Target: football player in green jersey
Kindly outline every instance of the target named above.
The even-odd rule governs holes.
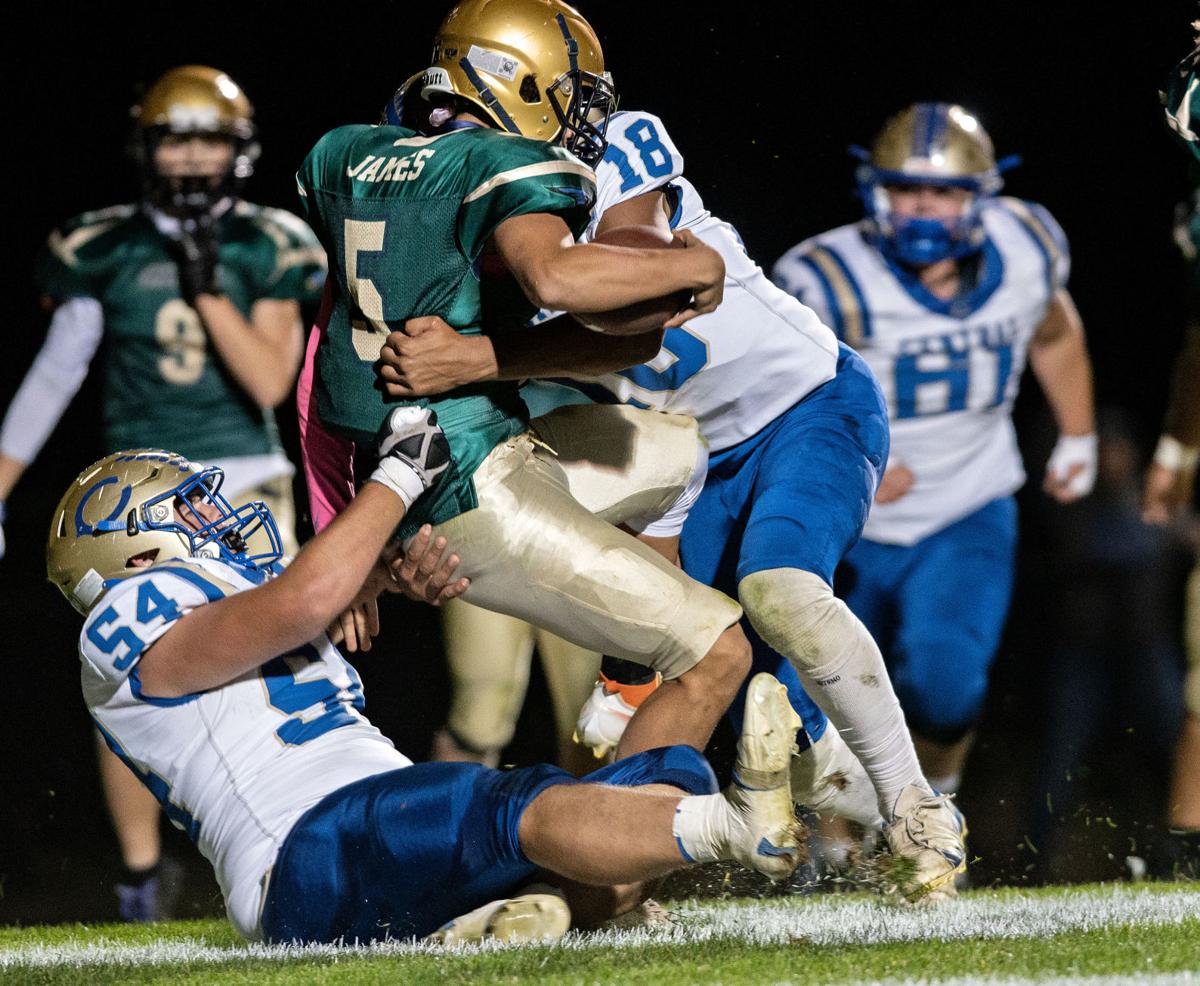
[[[53,232],[36,270],[41,293],[54,310],[46,340],[8,409],[0,434],[0,508],[42,447],[84,379],[97,352],[101,353],[103,439],[107,453],[123,448],[171,446],[190,458],[221,466],[232,501],[267,500],[287,545],[295,546],[291,480],[294,470],[279,444],[272,411],[291,391],[302,350],[301,302],[316,299],[324,279],[324,254],[309,228],[294,215],[241,201],[240,189],[258,154],[251,104],[238,85],[224,73],[201,65],[172,69],[151,86],[134,112],[133,151],[141,166],[145,190],[140,202],[83,214]],[[158,805],[119,761],[102,748],[101,774],[128,872],[118,887],[122,917],[147,920],[158,915]]]
[[[467,0],[449,13],[439,34],[441,48],[420,89],[431,105],[428,135],[400,126],[341,126],[320,140],[297,174],[302,202],[331,262],[329,312],[315,354],[314,402],[322,424],[346,441],[364,442],[389,404],[378,383],[374,364],[388,332],[413,318],[435,314],[463,334],[521,329],[539,308],[585,313],[608,311],[684,290],[693,297],[666,325],[671,326],[717,307],[725,268],[720,256],[686,232],[675,234],[681,249],[633,249],[593,243],[576,246],[595,196],[591,162],[604,154],[603,129],[611,103],[598,41],[587,22],[561,0]],[[578,406],[562,431],[531,430],[516,382],[488,382],[412,403],[434,406],[454,457],[442,484],[406,518],[406,534],[427,521],[458,553],[470,601],[538,624],[583,646],[638,661],[661,671],[666,681],[643,705],[621,740],[620,755],[659,745],[668,733],[701,748],[741,682],[749,652],[735,602],[693,580],[612,523],[663,513],[688,483],[699,451],[692,419],[633,410]],[[503,51],[453,40],[455,18],[465,10],[511,24]],[[609,502],[583,505],[575,497],[580,471],[607,474]],[[574,437],[591,426],[589,455],[574,455]]]
[[[1173,366],[1169,401],[1162,432],[1143,486],[1143,517],[1148,523],[1165,524],[1193,502],[1196,470],[1200,455],[1200,303],[1200,191],[1196,191],[1191,210],[1182,215],[1176,238],[1189,263],[1188,316],[1184,345]],[[1184,684],[1185,715],[1175,755],[1167,816],[1169,829],[1180,839],[1180,866],[1192,876],[1200,875],[1200,562],[1188,580],[1185,601],[1185,645],[1189,665]],[[1162,96],[1168,125],[1196,158],[1200,160],[1200,79],[1196,75],[1200,60],[1200,36],[1191,52],[1173,68]],[[1193,29],[1200,33],[1200,22],[1193,23]]]

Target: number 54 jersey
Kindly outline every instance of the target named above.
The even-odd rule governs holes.
[[[909,271],[892,264],[872,245],[862,224],[847,225],[806,240],[783,255],[772,272],[776,282],[817,311],[848,344],[859,350],[874,371],[888,403],[891,434],[890,464],[902,464],[914,473],[914,487],[897,501],[873,506],[862,537],[875,541],[909,546],[996,499],[1012,494],[1026,479],[1010,417],[1031,340],[1054,294],[1067,283],[1069,256],[1066,239],[1057,223],[1043,207],[1011,198],[998,198],[982,211],[986,238],[978,256],[974,288],[950,301],[941,300],[923,288]]]
[[[171,821],[186,832],[214,867],[230,919],[241,934],[256,939],[266,877],[283,841],[298,817],[328,794],[361,778],[408,766],[410,762],[361,713],[364,702],[359,676],[324,635],[288,654],[281,655],[221,687],[180,697],[156,697],[143,691],[138,664],[146,650],[192,610],[254,586],[268,576],[264,572],[196,558],[175,560],[141,571],[110,588],[87,617],[80,637],[81,681],[86,705],[106,742],[160,802]]]
[[[751,437],[835,374],[838,347],[834,336],[813,311],[774,285],[748,255],[734,227],[707,211],[696,189],[682,176],[683,159],[660,120],[649,113],[624,111],[612,114],[607,133],[609,148],[596,170],[597,202],[581,242],[591,240],[605,211],[619,203],[655,190],[663,190],[672,209],[671,228],[685,228],[721,254],[727,266],[723,300],[717,310],[666,331],[662,350],[650,363],[570,384],[598,401],[616,401],[695,417],[711,451],[720,451]]]

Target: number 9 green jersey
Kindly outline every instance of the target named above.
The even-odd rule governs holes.
[[[82,214],[53,232],[37,263],[36,277],[41,292],[57,303],[79,296],[99,300],[104,314],[102,412],[105,446],[109,450],[162,446],[199,461],[275,452],[280,448],[272,414],[264,412],[242,391],[209,343],[198,313],[180,298],[176,264],[151,216],[133,204]],[[324,281],[324,254],[311,231],[301,219],[284,211],[238,202],[218,219],[218,286],[248,320],[254,303],[261,299],[317,301]]]
[[[414,316],[437,315],[464,335],[525,324],[536,311],[508,274],[491,270],[482,262],[492,234],[501,222],[518,214],[545,213],[561,215],[576,238],[586,226],[595,197],[594,172],[564,149],[491,129],[476,126],[426,138],[401,127],[346,126],[327,133],[311,151],[297,176],[302,203],[312,227],[329,255],[334,304],[317,358],[316,385],[320,418],[327,427],[368,446],[392,402],[379,389],[374,367],[386,334]],[[435,490],[417,503],[405,523],[406,532],[425,522],[439,523],[477,505],[470,476],[494,446],[526,428],[528,415],[514,381],[472,385],[416,404],[433,406],[452,449],[453,465]]]

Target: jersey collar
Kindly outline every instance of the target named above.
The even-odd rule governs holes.
[[[987,303],[1003,282],[1004,270],[1003,256],[989,237],[984,239],[978,257],[978,270],[974,286],[968,291],[949,299],[939,298],[922,285],[913,271],[895,262],[880,250],[874,250],[909,296],[916,302],[933,313],[953,318],[963,319],[972,316]]]

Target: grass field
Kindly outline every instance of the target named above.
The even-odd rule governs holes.
[[[0,984],[84,983],[90,986],[111,983],[386,983],[449,986],[462,983],[627,984],[730,986],[737,984],[954,984],[1050,982],[1083,986],[1200,984],[1200,884],[1155,884],[971,892],[937,909],[903,908],[866,895],[846,894],[749,900],[672,902],[673,928],[573,935],[554,945],[447,950],[411,943],[393,943],[365,948],[246,946],[223,921],[182,922],[149,926],[62,926],[0,929]]]

